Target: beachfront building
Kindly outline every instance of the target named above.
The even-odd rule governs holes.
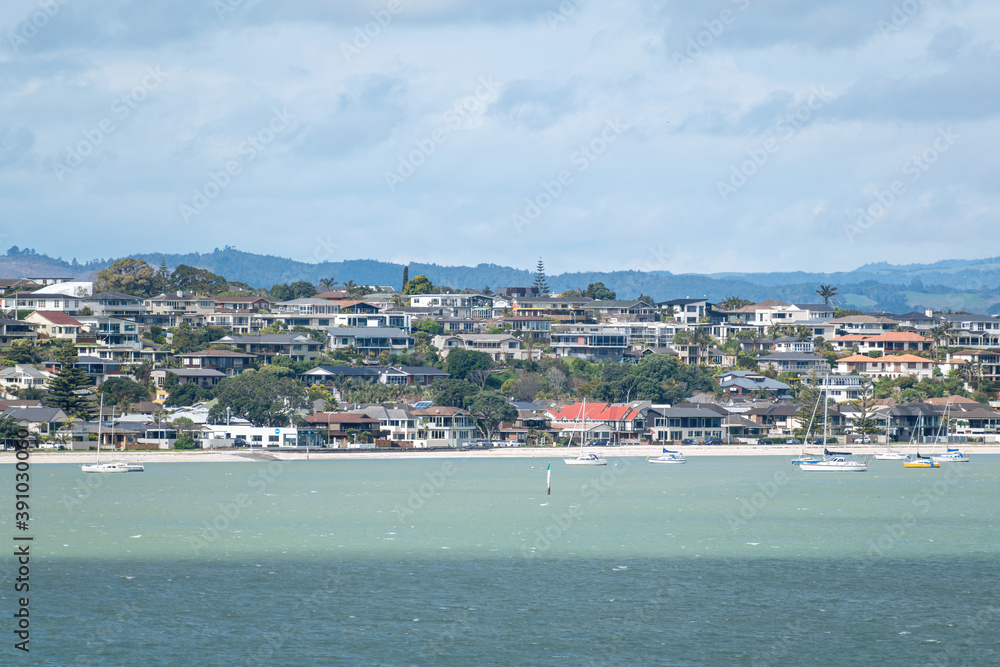
[[[421,436],[419,440],[414,443],[415,447],[459,447],[463,442],[479,437],[479,431],[471,415],[466,411],[458,408],[439,406],[432,406],[427,408],[411,410]]]
[[[728,413],[718,406],[707,404],[694,404],[681,406],[653,405],[647,410],[646,421],[655,441],[679,443],[686,439],[701,441],[711,438],[723,438],[723,420],[728,417]]]
[[[245,423],[232,423],[228,425],[217,425],[203,424],[195,435],[203,449],[222,448],[230,448],[239,443],[243,443],[252,448],[275,448],[298,447],[298,429],[294,427],[260,427]]]

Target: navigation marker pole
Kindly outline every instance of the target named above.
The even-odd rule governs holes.
[[[551,495],[551,463],[549,463],[547,469],[547,495]]]

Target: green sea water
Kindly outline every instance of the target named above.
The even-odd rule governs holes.
[[[704,457],[680,466],[653,466],[638,458],[613,459],[607,468],[574,467],[552,458],[552,495],[546,495],[546,460],[540,458],[149,464],[144,474],[83,475],[77,466],[49,464],[32,466],[31,654],[13,650],[16,562],[3,558],[4,664],[395,665],[847,665],[1000,664],[999,536],[1000,456],[974,455],[972,463],[906,471],[899,462],[873,462],[864,474],[803,474],[782,457]],[[9,510],[0,517],[7,535],[13,537],[13,469],[6,465],[3,478]]]

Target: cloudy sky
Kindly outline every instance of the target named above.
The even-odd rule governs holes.
[[[0,243],[79,260],[141,252],[209,251],[225,245],[307,261],[361,258],[458,264],[495,263],[530,269],[541,255],[550,271],[636,269],[690,272],[849,269],[870,261],[917,262],[998,255],[1000,4],[986,0],[843,0],[834,4],[793,0],[502,0],[284,0],[5,0],[0,9]]]

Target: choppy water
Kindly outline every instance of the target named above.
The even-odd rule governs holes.
[[[76,466],[33,466],[32,651],[27,662],[7,643],[0,654],[8,664],[261,664],[502,665],[647,664],[651,665],[1000,664],[1000,586],[997,582],[1000,456],[974,456],[973,462],[934,470],[904,470],[899,462],[873,462],[868,474],[802,474],[781,457],[702,458],[681,466],[650,466],[640,459],[614,460],[608,468],[570,467],[553,458],[553,495],[545,496],[545,459],[328,461],[221,464],[149,464],[144,474],[84,476]],[[0,590],[11,637],[12,583]],[[0,516],[8,536],[13,533],[10,510]],[[1,492],[14,494],[9,467]],[[1,562],[8,583],[13,569],[9,557]]]

